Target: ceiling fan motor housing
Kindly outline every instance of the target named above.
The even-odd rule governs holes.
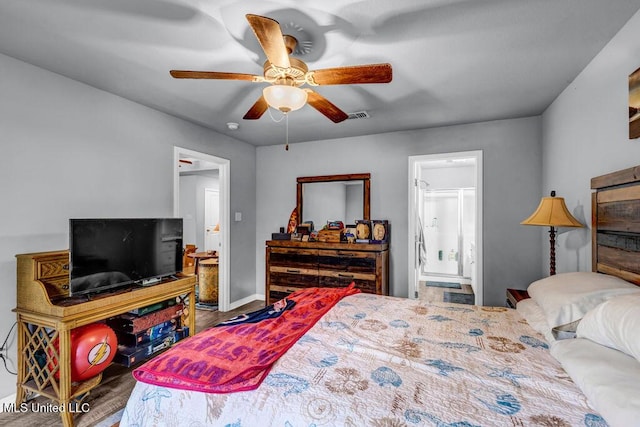
[[[271,83],[278,84],[286,84],[294,86],[300,86],[306,83],[305,77],[308,71],[307,65],[301,60],[294,58],[290,58],[291,67],[287,68],[282,68],[272,65],[270,61],[266,60],[263,67],[265,80]]]

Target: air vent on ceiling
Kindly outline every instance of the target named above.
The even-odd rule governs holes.
[[[357,112],[349,113],[348,116],[347,120],[356,119],[365,119],[370,118],[370,115],[365,111],[359,111]]]

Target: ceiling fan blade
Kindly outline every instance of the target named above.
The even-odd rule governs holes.
[[[320,112],[335,123],[341,122],[347,119],[348,115],[336,106],[321,95],[316,92],[309,89],[305,89],[308,95],[307,99],[307,103]]]
[[[359,84],[378,83],[389,83],[392,79],[392,69],[391,64],[385,63],[381,64],[376,64],[352,66],[330,68],[311,71],[307,73],[307,80],[313,85]]]
[[[291,68],[290,60],[279,23],[273,19],[257,15],[247,14],[246,17],[268,59],[271,64],[281,68]]]
[[[248,120],[255,120],[260,118],[268,108],[268,104],[265,99],[264,96],[260,96],[260,97],[248,111],[244,116],[243,119]]]
[[[223,72],[203,71],[174,70],[173,70],[171,70],[170,73],[172,77],[180,79],[210,79],[233,80],[238,80],[258,82],[263,82],[264,78],[261,76],[249,74]]]

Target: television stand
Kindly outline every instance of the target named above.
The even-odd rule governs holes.
[[[17,255],[17,305],[14,311],[17,317],[18,368],[16,402],[17,408],[24,401],[28,392],[34,392],[49,398],[58,403],[61,408],[70,408],[82,401],[89,391],[101,383],[102,373],[85,381],[71,382],[71,350],[70,333],[72,329],[106,319],[131,310],[174,298],[185,304],[186,309],[182,319],[189,328],[189,335],[195,334],[195,276],[176,275],[176,279],[163,280],[151,286],[126,288],[112,294],[105,294],[91,298],[69,297],[69,251],[54,251]],[[73,426],[73,411],[61,411],[62,423],[65,427]],[[42,355],[57,355],[58,365],[52,362],[51,356],[47,356],[47,363],[41,364]],[[53,345],[57,340],[60,346]]]
[[[161,278],[158,277],[154,278],[141,280],[140,285],[144,287],[149,286],[151,286],[159,283],[163,280]]]

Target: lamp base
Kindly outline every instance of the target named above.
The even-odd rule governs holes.
[[[555,275],[556,273],[556,267],[555,244],[555,229],[552,225],[549,230],[550,242],[550,275]]]

